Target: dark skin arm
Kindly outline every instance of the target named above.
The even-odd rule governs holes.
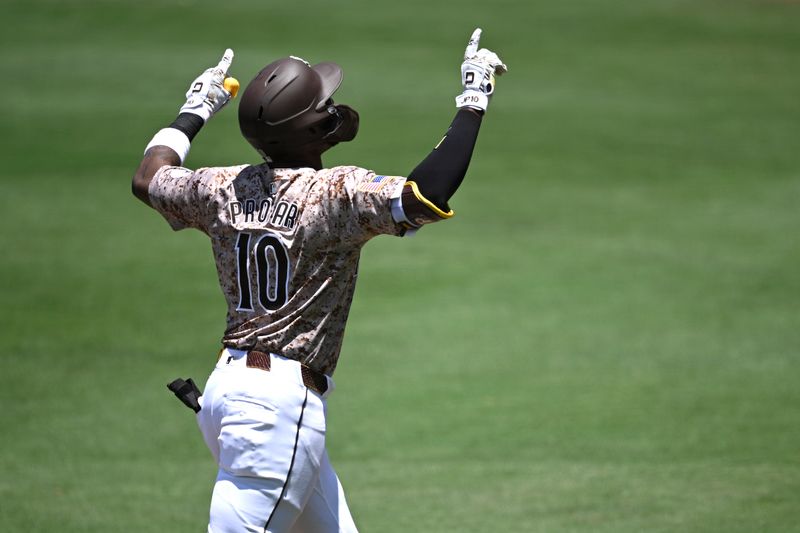
[[[164,166],[179,166],[181,163],[178,154],[173,150],[165,146],[154,146],[147,151],[142,160],[139,167],[133,177],[132,182],[132,191],[134,195],[148,206],[152,207],[149,197],[148,188],[154,176],[159,169]]]

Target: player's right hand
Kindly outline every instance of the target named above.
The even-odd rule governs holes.
[[[508,68],[502,61],[497,54],[487,49],[478,49],[482,30],[478,27],[473,33],[465,50],[464,61],[461,66],[461,78],[464,92],[456,98],[457,107],[469,107],[485,111],[488,105],[489,97],[493,94],[495,87],[495,75],[499,76],[507,72]]]
[[[234,54],[232,49],[226,49],[222,58],[216,66],[206,70],[192,82],[186,94],[187,101],[180,109],[180,113],[191,113],[201,117],[205,123],[217,112],[228,103],[232,96],[230,92],[225,89],[224,82],[233,59]]]

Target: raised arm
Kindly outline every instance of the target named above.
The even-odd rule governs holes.
[[[464,92],[456,98],[456,105],[459,109],[444,137],[428,156],[410,173],[407,180],[415,182],[419,193],[445,214],[449,212],[448,201],[461,184],[469,165],[483,116],[495,87],[495,76],[507,72],[507,67],[493,51],[478,48],[482,29],[475,29],[466,48],[461,70],[461,78]]]
[[[132,191],[135,196],[147,205],[151,205],[148,192],[151,181],[160,167],[182,165],[189,151],[191,142],[202,126],[238,92],[239,84],[234,78],[226,77],[234,55],[232,49],[227,49],[222,58],[216,66],[208,69],[193,81],[186,94],[187,99],[181,108],[178,117],[166,128],[160,130],[146,147],[144,156],[132,180]]]

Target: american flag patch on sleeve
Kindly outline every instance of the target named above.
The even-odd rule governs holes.
[[[360,182],[358,186],[358,192],[376,193],[382,190],[388,184],[396,183],[398,177],[393,176],[377,175],[374,178]]]

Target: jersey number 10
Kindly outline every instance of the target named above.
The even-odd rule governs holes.
[[[259,305],[267,310],[273,311],[282,307],[288,301],[288,283],[290,272],[290,264],[287,250],[277,236],[269,233],[264,234],[255,240],[250,233],[243,232],[238,235],[236,246],[237,256],[237,278],[239,290],[239,302],[237,310],[244,311],[254,311],[253,303],[250,270],[252,262],[256,266],[256,291]]]

